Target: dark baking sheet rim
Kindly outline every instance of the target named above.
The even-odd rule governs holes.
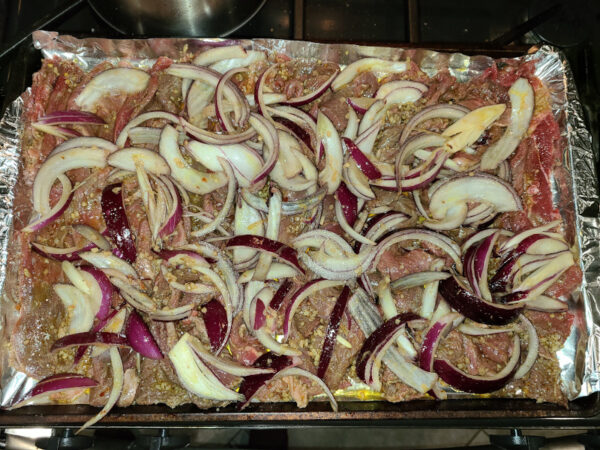
[[[252,404],[244,411],[236,411],[234,406],[203,411],[192,405],[186,405],[172,409],[165,405],[137,405],[124,408],[114,408],[109,415],[93,427],[212,427],[265,428],[319,426],[380,426],[465,427],[469,428],[480,427],[506,428],[517,427],[556,427],[583,428],[600,425],[600,392],[568,403],[569,408],[522,399],[460,399],[443,401],[421,400],[393,404],[385,402],[342,402],[338,413],[331,412],[327,402],[313,402],[300,411],[293,403]],[[83,405],[47,406],[35,406],[0,412],[0,426],[41,426],[65,427],[83,423],[97,412],[97,408]],[[31,76],[40,66],[41,54],[29,43],[25,43],[17,51],[7,66],[6,93],[3,109],[31,85]],[[447,52],[460,52],[471,55],[482,54],[497,58],[518,56],[527,53],[529,46],[492,47],[483,45],[423,43],[416,46]],[[369,42],[369,45],[416,47],[412,44]],[[351,42],[359,45],[365,42]]]

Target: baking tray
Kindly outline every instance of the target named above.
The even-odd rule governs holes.
[[[450,399],[442,402],[431,400],[417,400],[395,404],[379,401],[368,402],[364,401],[341,402],[337,413],[332,412],[327,402],[312,402],[304,409],[299,410],[293,403],[252,403],[244,411],[238,412],[233,405],[216,409],[200,410],[193,405],[185,405],[172,409],[165,405],[140,406],[136,405],[125,408],[115,408],[94,428],[169,427],[185,428],[190,427],[284,428],[314,426],[352,426],[437,427],[536,428],[545,427],[586,428],[600,426],[600,392],[569,402],[568,408],[550,404],[541,404],[527,399],[494,399],[490,398]],[[0,412],[0,426],[36,426],[67,427],[83,423],[97,412],[97,408],[84,405],[48,406],[33,406]],[[5,68],[5,96],[3,110],[31,84],[32,74],[40,68],[42,55],[31,43],[23,43]],[[442,52],[460,52],[469,55],[485,55],[496,58],[520,56],[527,53],[530,47],[519,46],[497,47],[444,43],[418,45]],[[416,47],[410,44],[371,43],[367,45],[400,47],[405,48]]]

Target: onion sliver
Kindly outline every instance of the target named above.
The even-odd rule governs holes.
[[[228,179],[228,187],[226,199],[219,212],[213,221],[192,232],[191,235],[197,237],[202,237],[212,232],[223,223],[223,222],[228,216],[235,200],[236,188],[236,179],[232,168],[229,162],[223,158],[219,158],[219,161]]]
[[[520,198],[512,186],[505,181],[492,175],[481,173],[470,175],[458,175],[443,181],[436,187],[435,191],[431,194],[429,208],[433,219],[444,219],[452,207],[470,202],[483,202],[493,206],[496,212],[518,211],[523,209]]]
[[[185,160],[179,149],[178,138],[178,133],[172,126],[168,125],[163,128],[159,144],[159,151],[161,156],[165,159],[171,170],[172,177],[182,185],[188,191],[198,194],[206,194],[224,186],[227,182],[227,176],[221,172],[213,173],[201,172],[191,167]]]
[[[267,220],[267,225],[265,233],[265,237],[273,240],[277,240],[279,235],[281,219],[282,199],[281,191],[274,189],[271,197],[269,201],[269,210]],[[259,281],[263,281],[266,279],[273,257],[270,253],[264,252],[260,254],[256,267],[254,270],[253,279]]]
[[[32,250],[40,254],[45,257],[59,261],[75,261],[81,259],[79,255],[81,252],[85,252],[94,248],[94,243],[85,243],[79,246],[64,248],[57,248],[48,246],[34,242],[31,242]]]
[[[470,110],[464,106],[452,104],[439,104],[424,108],[412,117],[406,124],[400,137],[400,144],[403,144],[409,137],[411,133],[418,125],[420,123],[424,121],[436,118],[441,118],[453,120],[457,120],[465,116]]]
[[[233,248],[239,247],[256,249],[264,252],[268,252],[279,259],[283,262],[295,268],[299,273],[304,274],[304,270],[300,265],[297,258],[297,252],[292,248],[280,242],[263,237],[251,235],[240,235],[229,239],[226,243],[226,247]]]
[[[401,73],[405,71],[407,67],[406,62],[400,61],[393,61],[376,58],[370,58],[360,59],[346,66],[333,82],[331,86],[334,91],[336,91],[353,80],[360,73],[369,71],[374,72],[377,76],[385,74],[396,73]]]
[[[37,405],[50,404],[54,402],[52,396],[58,394],[65,394],[68,392],[78,393],[99,385],[96,381],[90,378],[73,373],[61,373],[42,379],[32,388],[24,394],[18,397],[5,408],[6,410],[14,409],[29,405]]]
[[[240,410],[246,407],[250,402],[258,390],[273,378],[274,374],[270,373],[265,374],[253,375],[245,377],[240,386],[239,391],[245,398],[245,402],[239,402],[236,409]],[[269,352],[267,352],[259,357],[253,364],[253,367],[269,368],[277,372],[286,368],[292,363],[292,359],[286,355],[279,356]]]
[[[169,352],[169,358],[174,367],[178,377],[183,387],[190,392],[202,398],[223,401],[240,401],[244,399],[243,395],[235,392],[225,387],[196,353],[188,343],[190,335],[185,334]]]
[[[436,374],[425,371],[418,367],[406,361],[405,359],[395,347],[391,346],[382,358],[383,361],[394,374],[403,382],[417,391],[423,393],[428,392],[436,382],[438,378]],[[364,334],[367,336],[374,332],[383,322],[377,308],[371,301],[365,292],[360,288],[355,291],[348,304],[349,310]]]
[[[350,289],[348,286],[344,286],[331,312],[328,325],[326,331],[318,366],[317,375],[320,379],[323,379],[330,363],[334,348],[340,324],[350,296]]]
[[[49,202],[49,197],[52,186],[57,177],[67,171],[78,168],[102,168],[106,166],[109,150],[97,148],[91,148],[78,147],[66,150],[49,157],[41,166],[38,171],[35,178],[33,188],[33,209],[43,214],[49,214],[52,209]]]
[[[336,69],[333,74],[318,87],[314,91],[299,97],[292,98],[285,101],[284,104],[295,106],[301,106],[311,102],[315,100],[321,96],[327,91],[338,74],[339,69]]]
[[[317,119],[317,135],[320,143],[323,145],[326,159],[325,168],[319,175],[319,184],[327,186],[327,194],[333,194],[337,189],[341,181],[342,170],[343,166],[343,152],[340,138],[338,133],[330,119],[324,113],[319,112]]]
[[[111,250],[111,245],[105,237],[99,232],[95,229],[87,225],[81,224],[73,225],[73,230],[95,244],[99,249],[104,250]]]
[[[88,332],[92,327],[95,315],[97,311],[88,296],[74,286],[70,285],[57,283],[53,287],[56,293],[61,300],[68,318],[68,335],[72,335],[79,333]]]
[[[202,306],[203,319],[211,347],[211,349],[215,354],[219,354],[225,344],[228,337],[228,324],[227,311],[220,302],[214,299]]]
[[[102,320],[109,316],[112,297],[114,291],[113,287],[108,278],[102,271],[91,267],[83,266],[79,269],[85,273],[80,274],[88,286],[90,297],[95,298],[95,302],[99,304],[99,308],[96,317],[101,320]]]
[[[57,177],[62,186],[61,196],[58,201],[47,214],[32,222],[25,227],[22,231],[25,232],[29,232],[38,231],[56,220],[60,217],[69,206],[73,197],[72,186],[70,181],[67,176],[61,174]]]
[[[316,383],[323,391],[326,395],[333,411],[336,412],[338,411],[338,407],[337,403],[333,394],[328,387],[323,381],[322,379],[309,372],[306,370],[296,367],[289,367],[281,370],[274,375],[272,379],[275,379],[290,376],[301,376],[307,378],[311,381]]]
[[[106,70],[95,76],[84,88],[75,99],[75,103],[84,111],[89,111],[93,110],[97,102],[106,95],[116,92],[120,92],[124,94],[132,94],[144,90],[148,84],[150,78],[149,74],[141,70],[132,68],[119,67]]]
[[[129,315],[125,327],[125,334],[132,348],[143,356],[152,359],[162,359],[163,355],[148,327],[139,314],[134,310]]]
[[[231,375],[243,377],[252,375],[256,375],[274,373],[275,369],[244,366],[229,360],[215,356],[207,350],[199,339],[186,333],[187,343],[194,351],[198,356],[211,366],[216,368]]]
[[[408,321],[416,320],[420,319],[418,315],[411,313],[402,313],[384,322],[368,336],[357,356],[356,369],[357,376],[367,384],[372,384],[378,391],[381,385],[378,381],[379,376],[378,371],[379,367],[374,364],[380,354],[385,353],[389,347],[387,344],[396,340],[398,334],[405,326]]]
[[[522,311],[522,305],[512,305],[492,304],[473,294],[454,276],[440,282],[439,291],[442,296],[452,307],[465,316],[476,322],[492,325],[504,325],[515,320]]]
[[[130,130],[140,125],[146,121],[160,119],[165,120],[174,124],[179,124],[180,118],[176,115],[171,113],[160,111],[153,111],[151,112],[143,113],[131,120],[122,130],[117,138],[115,143],[119,148],[123,148],[126,144],[129,133]]]
[[[98,269],[113,269],[118,271],[127,276],[138,278],[137,272],[135,270],[129,263],[107,251],[102,252],[83,252],[79,254],[80,258],[88,262]]]
[[[511,357],[505,367],[498,373],[492,376],[474,376],[461,371],[445,359],[435,359],[433,366],[439,377],[451,386],[464,392],[475,393],[479,394],[492,392],[500,389],[506,385],[513,377],[518,366],[520,355],[520,343],[519,338],[516,334],[513,339],[513,349]]]
[[[437,348],[442,339],[456,326],[464,319],[459,313],[449,313],[438,319],[432,323],[426,332],[423,341],[420,352],[420,357],[419,362],[421,369],[431,372],[433,371],[433,365]]]
[[[513,83],[508,92],[510,98],[511,108],[511,112],[510,123],[502,137],[496,142],[489,147],[481,157],[481,170],[494,170],[503,161],[510,156],[520,143],[528,128],[533,114],[534,106],[534,91],[530,84],[526,78],[519,78]]]
[[[111,237],[120,254],[127,262],[132,263],[136,260],[137,252],[133,234],[130,228],[123,201],[122,184],[118,183],[106,186],[102,191],[101,204],[103,216],[107,226],[108,235]]]
[[[277,162],[279,155],[279,139],[277,131],[271,122],[258,114],[251,113],[249,121],[250,124],[262,138],[265,143],[268,152],[264,166],[252,182],[254,184],[258,183],[266,177],[271,171]]]
[[[75,346],[100,344],[104,345],[122,347],[129,347],[130,345],[128,340],[125,335],[107,332],[82,332],[65,336],[55,341],[51,347],[51,351],[67,348]]]
[[[286,309],[283,326],[284,340],[286,340],[290,332],[292,319],[297,309],[306,298],[315,293],[324,289],[344,285],[343,281],[316,279],[306,283],[305,285],[294,293]]]
[[[109,156],[107,161],[110,166],[129,171],[135,172],[137,167],[142,167],[147,171],[155,174],[156,175],[170,175],[170,168],[164,159],[157,153],[148,149],[131,147],[129,148],[124,148],[113,153]]]
[[[78,431],[78,433],[95,424],[108,414],[108,413],[117,402],[121,394],[124,381],[124,374],[122,360],[117,348],[111,347],[109,353],[110,351],[111,366],[113,382],[110,394],[104,407],[92,418],[85,423]]]
[[[194,58],[193,64],[200,66],[208,66],[220,61],[235,58],[243,58],[247,56],[246,50],[240,45],[232,45],[228,46],[211,48],[203,52]]]
[[[438,247],[446,253],[455,263],[460,272],[462,269],[462,263],[460,257],[460,249],[456,243],[449,238],[441,234],[426,230],[420,229],[405,229],[388,236],[377,244],[374,258],[371,263],[371,267],[376,267],[383,252],[393,245],[407,241],[422,240]]]

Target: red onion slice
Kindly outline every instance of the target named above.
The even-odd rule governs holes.
[[[88,266],[81,266],[80,269],[87,274],[89,274],[89,277],[82,273],[84,280],[88,285],[90,292],[90,296],[96,298],[96,302],[100,305],[96,317],[101,320],[109,316],[112,297],[114,291],[113,287],[108,278],[102,271]]]
[[[125,333],[131,347],[137,352],[143,356],[152,359],[162,359],[163,355],[152,334],[140,315],[135,310],[130,313],[125,326]]]
[[[245,377],[239,388],[239,392],[245,397],[245,401],[238,403],[236,410],[242,410],[247,406],[260,388],[273,378],[274,374],[262,374],[258,375],[253,375]],[[253,363],[253,367],[262,368],[268,368],[278,372],[284,369],[292,364],[292,360],[290,357],[283,355],[279,356],[268,352],[261,356]]]
[[[522,306],[518,305],[509,305],[493,304],[488,302],[468,291],[464,285],[454,276],[440,282],[439,291],[442,296],[452,307],[465,316],[476,322],[492,325],[504,325],[511,322],[516,319],[522,310]]]
[[[382,357],[383,361],[393,373],[403,382],[417,391],[423,393],[428,392],[436,382],[438,378],[436,374],[425,371],[407,361],[394,346],[390,346],[386,353]],[[366,337],[371,334],[383,323],[378,309],[372,302],[363,290],[359,288],[354,293],[349,302],[348,307],[352,315]]]
[[[433,366],[438,345],[445,336],[464,319],[459,313],[450,313],[445,315],[431,324],[424,337],[420,352],[419,364],[422,369],[433,373]]]
[[[385,83],[379,87],[375,96],[376,99],[381,99],[385,98],[388,94],[397,89],[404,88],[413,88],[418,90],[422,93],[425,93],[429,88],[424,84],[419,82],[407,80],[398,80],[396,81],[392,81]]]
[[[329,322],[327,327],[317,370],[317,376],[322,379],[323,379],[330,363],[334,348],[341,320],[346,309],[346,306],[350,296],[350,289],[348,286],[344,286],[335,304],[330,316]]]
[[[223,73],[233,68],[240,67],[248,67],[258,62],[266,60],[266,56],[265,52],[261,51],[251,50],[246,50],[247,55],[242,58],[232,58],[225,60],[220,61],[210,65],[210,68],[218,72]]]
[[[500,117],[506,108],[506,104],[502,104],[489,105],[480,107],[470,112],[455,122],[443,131],[442,135],[449,138],[444,145],[444,149],[450,153],[454,153],[459,151],[466,147],[468,147],[477,141],[485,130]]]
[[[56,125],[47,125],[33,122],[32,125],[33,128],[44,133],[54,136],[58,138],[67,140],[73,138],[80,137],[81,135],[80,133],[73,129]]]
[[[352,109],[354,111],[359,114],[365,114],[369,109],[377,100],[377,99],[365,97],[348,97],[347,102]]]
[[[47,258],[53,259],[59,261],[76,261],[82,258],[78,255],[82,252],[86,252],[94,248],[94,244],[89,242],[78,246],[63,248],[57,248],[48,246],[34,242],[31,242],[32,250]]]
[[[121,273],[126,276],[134,278],[138,278],[137,272],[135,270],[129,263],[109,252],[103,251],[105,252],[83,252],[79,254],[80,258],[88,262],[97,268],[102,269],[113,269]]]
[[[76,374],[70,373],[64,373],[51,376],[41,380],[32,388],[23,395],[19,397],[5,408],[6,410],[14,409],[29,405],[40,405],[53,403],[52,396],[58,394],[72,391],[76,393],[99,385],[96,381],[90,378]]]
[[[127,262],[132,263],[135,261],[137,253],[132,231],[131,231],[123,203],[122,190],[122,184],[117,183],[105,187],[102,192],[101,203],[103,216],[107,226],[108,234]]]
[[[129,347],[130,345],[125,335],[115,333],[103,332],[82,332],[65,336],[55,341],[51,348],[51,351],[55,351],[61,349],[75,346],[100,344],[104,345],[122,347]]]
[[[275,293],[273,297],[269,303],[269,307],[277,312],[291,291],[295,284],[290,280],[286,278],[281,284]]]
[[[53,155],[46,159],[39,169],[34,180],[33,191],[33,209],[43,214],[48,214],[52,209],[49,202],[51,188],[58,176],[63,174],[69,170],[80,168],[102,168],[106,166],[106,161],[109,151],[105,149],[76,147]]]
[[[511,357],[507,364],[499,373],[487,377],[470,375],[460,370],[445,359],[435,359],[433,366],[435,371],[444,381],[454,388],[465,392],[481,394],[497,391],[506,385],[512,379],[519,364],[520,352],[520,344],[519,337],[515,335],[513,341],[513,349]]]
[[[460,174],[442,181],[431,194],[429,208],[434,219],[444,219],[449,210],[454,206],[471,202],[483,202],[493,206],[496,212],[518,211],[522,210],[522,204],[520,198],[512,186],[500,178],[485,173],[477,173],[472,175],[466,175]]]
[[[173,182],[167,177],[161,177],[162,182],[166,185],[170,194],[172,202],[171,207],[168,211],[166,219],[160,228],[159,233],[158,233],[161,238],[169,235],[174,232],[177,226],[181,220],[183,215],[183,205],[181,195]]]
[[[508,240],[501,245],[498,250],[500,254],[505,254],[508,250],[515,249],[524,241],[531,237],[548,231],[558,226],[562,223],[559,219],[548,223],[541,226],[529,229],[516,234]],[[523,251],[527,250],[525,248]]]
[[[285,263],[295,268],[299,273],[304,274],[304,270],[300,265],[297,258],[297,252],[292,248],[280,242],[263,237],[250,235],[240,235],[229,239],[226,243],[226,247],[233,248],[239,247],[256,249],[263,252],[268,252]]]
[[[52,125],[79,124],[83,125],[90,124],[105,124],[104,120],[95,114],[86,111],[70,110],[65,111],[56,111],[45,115],[37,120],[37,123],[48,125]]]
[[[353,141],[347,138],[342,138],[342,141],[360,169],[369,179],[377,179],[382,177],[382,175],[378,168],[375,166],[357,146]]]
[[[212,350],[215,354],[219,354],[226,342],[228,335],[228,323],[226,310],[221,303],[216,300],[213,300],[202,306],[203,319]]]
[[[299,97],[295,97],[287,100],[283,104],[294,106],[301,106],[309,103],[317,99],[323,95],[327,91],[338,74],[339,70],[337,67],[336,71],[324,82],[314,90],[314,91]]]
[[[222,76],[221,74],[209,68],[196,66],[188,64],[172,64],[166,71],[168,74],[182,78],[187,78],[196,80],[200,80],[214,87],[216,87]],[[241,97],[243,97],[235,85],[230,81],[225,83],[223,95],[234,107],[234,119],[236,123],[240,124],[243,113],[241,106]],[[236,105],[240,105],[240,107],[236,107]]]
[[[375,359],[389,348],[385,345],[391,341],[395,341],[399,332],[403,329],[407,322],[420,319],[420,317],[412,313],[402,313],[386,321],[382,324],[368,336],[357,356],[356,365],[356,372],[358,377],[367,384],[372,384],[378,377],[378,372],[376,375],[374,369],[379,369],[374,365]],[[378,383],[375,382],[375,388],[379,388]]]
[[[357,115],[355,111],[352,107],[349,107],[348,111],[348,122],[345,130],[342,136],[349,139],[353,141],[357,138],[358,132],[359,120]]]
[[[543,295],[533,298],[526,303],[526,309],[548,312],[563,312],[568,310],[568,303],[554,298]]]
[[[365,113],[360,122],[358,130],[359,137],[364,133],[371,128],[374,129],[378,129],[378,125],[382,125],[386,111],[386,106],[384,100],[377,100]],[[362,150],[366,153],[370,153],[370,151]]]
[[[256,131],[251,127],[240,133],[220,134],[202,129],[180,117],[179,121],[185,132],[202,142],[209,144],[215,144],[219,145],[243,143],[250,140],[256,136]]]
[[[221,78],[217,84],[215,91],[215,112],[221,126],[226,132],[235,132],[235,128],[232,124],[224,107],[224,89],[228,84],[231,86],[230,78],[238,73],[245,72],[246,68],[235,68],[226,72]],[[241,126],[245,125],[249,112],[249,106],[245,96],[238,92],[235,100],[236,104],[232,106],[234,110],[239,109],[242,111],[238,124]],[[235,91],[239,90],[234,84],[231,88]]]
[[[276,63],[265,70],[259,77],[256,83],[254,91],[254,95],[255,103],[258,109],[258,113],[264,116],[269,117],[266,107],[264,99],[264,87],[268,80],[269,76],[277,70],[279,66]]]
[[[58,219],[70,205],[73,197],[72,186],[70,180],[64,175],[62,174],[57,177],[62,186],[61,197],[48,213],[27,225],[22,231],[25,232],[31,232],[38,231]]]
[[[111,245],[105,237],[99,232],[95,229],[87,225],[81,224],[77,224],[72,226],[74,231],[75,231],[96,245],[99,249],[107,251],[111,249]]]

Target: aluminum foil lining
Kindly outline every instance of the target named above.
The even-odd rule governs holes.
[[[570,308],[576,317],[572,331],[564,346],[557,354],[561,370],[562,389],[570,400],[600,391],[600,240],[598,183],[590,134],[585,125],[582,109],[569,65],[564,55],[554,47],[544,46],[520,58],[536,61],[536,76],[550,89],[553,113],[560,126],[563,164],[572,174],[572,192],[553,191],[555,202],[564,216],[568,218],[567,207],[575,209],[575,243],[580,252],[580,263],[585,276],[580,289],[574,293]],[[342,66],[363,57],[377,57],[394,60],[412,59],[431,77],[445,67],[460,83],[472,79],[494,64],[494,59],[486,56],[468,56],[458,53],[449,54],[423,49],[407,49],[345,44],[327,44],[269,39],[229,41],[220,39],[138,39],[116,40],[96,38],[79,39],[54,32],[38,31],[33,34],[34,45],[47,58],[57,57],[72,60],[86,70],[106,60],[116,64],[123,60],[136,67],[150,67],[158,56],[166,56],[177,60],[201,48],[238,43],[249,49],[278,52],[297,58],[311,58],[336,62]],[[20,144],[22,125],[23,99],[19,98],[9,106],[0,123],[0,286],[2,290],[0,327],[2,348],[0,386],[2,390],[0,404],[5,405],[18,394],[31,387],[36,381],[10,367],[8,359],[7,337],[17,312],[7,292],[12,281],[6,265],[13,217],[13,203],[15,187],[19,174]]]

